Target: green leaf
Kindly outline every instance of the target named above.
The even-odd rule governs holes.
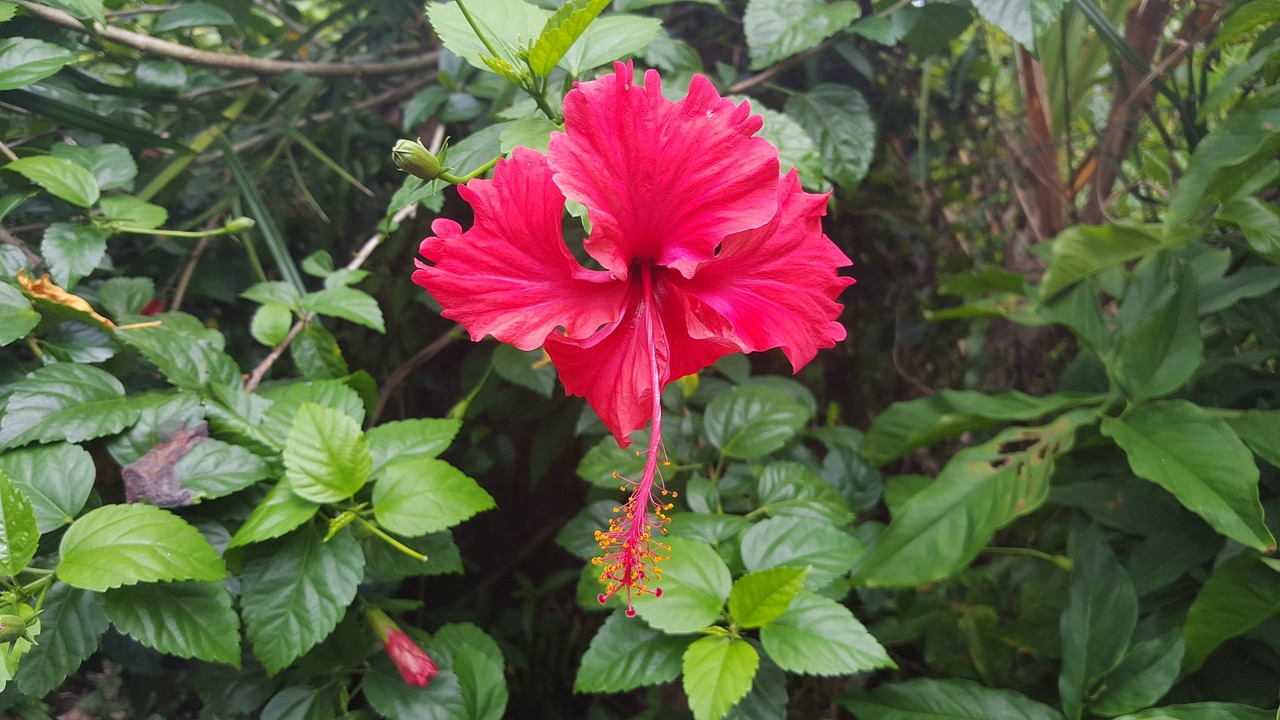
[[[458,649],[453,658],[453,669],[458,679],[469,720],[501,720],[506,709],[509,696],[506,685],[505,668],[502,657],[493,658],[467,644]]]
[[[804,567],[778,567],[746,574],[734,582],[728,600],[729,613],[735,624],[745,628],[758,628],[766,625],[784,612],[805,584],[805,579],[808,569]]]
[[[139,86],[158,93],[167,94],[175,94],[185,89],[188,81],[186,66],[176,60],[141,60],[134,68],[134,79]]]
[[[1182,705],[1174,705],[1148,709],[1144,711],[1115,718],[1115,720],[1274,720],[1274,712],[1239,704],[1215,702],[1205,702]]]
[[[154,280],[146,277],[117,277],[108,280],[98,287],[98,295],[108,314],[117,321],[127,315],[138,314],[155,295]]]
[[[358,425],[364,422],[365,407],[359,393],[344,381],[335,379],[306,382],[295,382],[273,388],[262,394],[272,401],[261,421],[262,431],[282,446],[286,443],[291,430],[303,405],[309,403],[320,405],[339,412]]]
[[[557,376],[555,369],[548,360],[543,350],[522,351],[513,346],[502,344],[495,350],[492,360],[494,370],[502,377],[508,381],[526,388],[544,397],[550,397],[555,386]]]
[[[16,676],[17,687],[29,698],[42,698],[61,685],[66,678],[97,650],[102,637],[110,625],[103,611],[100,594],[78,589],[62,583],[56,583],[46,597],[41,616],[41,629],[39,641],[23,659]]]
[[[178,387],[193,390],[203,390],[209,385],[215,383],[237,387],[242,385],[241,372],[233,359],[223,351],[224,341],[220,333],[206,327],[193,317],[182,313],[165,313],[157,317],[163,325],[152,327],[139,327],[117,330],[113,337],[137,349],[161,371],[167,381]]]
[[[750,68],[754,70],[772,65],[783,59],[815,47],[828,37],[842,30],[859,17],[860,10],[856,2],[837,0],[829,4],[820,0],[748,0],[743,22],[751,62]]]
[[[985,20],[998,27],[1019,43],[1035,53],[1035,39],[1056,22],[1061,14],[1065,0],[973,0],[974,7]]]
[[[49,4],[61,8],[77,18],[82,20],[91,19],[96,20],[100,23],[104,22],[104,5],[102,0],[52,0]]]
[[[253,338],[265,346],[272,347],[282,342],[287,335],[294,320],[293,314],[289,307],[275,302],[268,302],[259,307],[253,316],[250,326],[250,333]]]
[[[621,481],[618,477],[636,477],[643,469],[647,458],[631,450],[620,448],[612,437],[605,437],[587,451],[577,468],[578,477],[596,486],[606,488],[619,488]],[[633,437],[638,446],[644,447],[642,443],[647,443],[647,429]]]
[[[700,542],[673,537],[668,539],[670,559],[661,563],[662,575],[660,586],[663,592],[661,598],[650,592],[633,598],[634,609],[650,625],[671,634],[694,632],[715,623],[730,592],[732,581],[728,568],[713,548]]]
[[[512,66],[523,67],[524,63],[517,54],[517,48],[530,46],[546,25],[550,13],[522,0],[467,0],[466,8],[497,53],[500,60]],[[480,70],[491,71],[484,58],[493,56],[464,16],[457,3],[434,3],[427,4],[427,15],[432,27],[446,48]]]
[[[454,419],[415,419],[385,423],[366,431],[365,437],[373,457],[372,477],[378,478],[386,466],[393,462],[433,459],[450,446],[461,426],[461,421]]]
[[[253,285],[241,293],[241,297],[260,303],[278,303],[291,308],[297,307],[301,299],[301,294],[292,284],[282,281],[261,282]]]
[[[1197,595],[1188,612],[1183,634],[1186,641],[1186,652],[1181,669],[1189,673],[1199,668],[1207,657],[1224,641],[1242,634],[1280,612],[1280,572],[1264,563],[1258,556],[1246,552],[1223,561],[1217,566]]]
[[[80,279],[92,273],[106,254],[106,233],[92,226],[59,222],[50,224],[44,233],[40,251],[45,257],[55,283],[67,289],[74,288]]]
[[[241,605],[248,638],[252,642],[255,654],[270,674],[279,672],[330,634],[354,598],[362,575],[363,557],[358,543],[347,532],[339,533],[326,543],[314,527],[305,527],[282,542],[248,552],[242,579]]]
[[[444,461],[433,459],[417,459],[394,462],[388,465],[374,487],[372,500],[378,522],[393,532],[412,537],[440,531],[462,522],[478,513],[496,507],[493,498],[471,478]]]
[[[761,663],[753,682],[751,689],[730,711],[725,720],[774,720],[785,717],[788,700],[786,674],[766,655],[761,658]]]
[[[785,670],[796,673],[828,677],[866,671],[882,667],[896,667],[886,651],[844,605],[803,589],[795,598],[787,610],[760,630],[761,643],[770,657]]]
[[[1118,666],[1107,675],[1103,689],[1091,705],[1091,710],[1095,715],[1114,716],[1152,706],[1169,691],[1179,676],[1185,645],[1180,632],[1175,630],[1134,645],[1123,658]]]
[[[999,718],[1026,720],[1061,720],[1062,716],[1058,711],[1011,690],[989,688],[970,680],[917,678],[910,680],[885,684],[872,691],[857,691],[838,699],[838,703],[865,720],[992,720]]]
[[[1194,223],[1204,211],[1216,203],[1221,203],[1234,198],[1259,170],[1274,163],[1274,155],[1280,147],[1280,96],[1272,94],[1234,111],[1198,144],[1182,176],[1174,187],[1165,218],[1165,228],[1171,231]]]
[[[764,468],[757,487],[757,499],[760,509],[771,517],[792,517],[819,520],[832,525],[841,526],[847,525],[853,518],[848,502],[838,489],[805,466],[792,462],[774,462]]]
[[[694,641],[684,653],[683,664],[683,685],[695,720],[721,720],[729,711],[731,707],[745,696],[750,688],[760,662],[759,654],[748,642],[721,636],[707,636]]]
[[[573,76],[578,77],[596,68],[622,58],[637,55],[658,37],[662,27],[660,21],[654,18],[622,14],[614,14],[596,19],[566,53],[559,64]]]
[[[12,161],[3,168],[19,173],[53,195],[75,205],[87,208],[93,205],[99,199],[99,189],[94,175],[83,167],[69,160],[52,156],[31,156]]]
[[[0,574],[10,577],[16,576],[25,569],[35,555],[40,537],[34,512],[31,503],[19,488],[4,471],[0,469]]]
[[[1232,430],[1246,443],[1251,450],[1271,465],[1280,467],[1280,411],[1250,410],[1229,415],[1223,418]]]
[[[233,548],[281,536],[297,528],[311,519],[318,511],[319,505],[296,495],[291,489],[287,481],[281,479],[259,503],[232,538],[228,546]]]
[[[1120,388],[1134,401],[1165,396],[1187,384],[1202,362],[1203,344],[1200,330],[1197,286],[1192,269],[1185,262],[1170,266],[1164,263],[1144,263],[1129,287],[1119,313],[1119,323],[1123,333],[1110,361],[1110,367]]]
[[[168,211],[163,207],[146,202],[134,196],[117,194],[102,197],[99,202],[99,206],[108,220],[133,228],[152,229],[161,227],[168,219]]]
[[[53,156],[70,160],[90,171],[94,176],[99,190],[103,191],[113,189],[130,189],[139,169],[126,146],[111,143],[89,146],[57,143],[50,149]]]
[[[179,29],[206,26],[234,26],[236,23],[233,17],[224,9],[215,5],[201,2],[183,3],[160,15],[152,26],[151,31],[158,34]]]
[[[348,375],[350,371],[334,336],[322,326],[312,323],[307,325],[290,346],[291,358],[304,377],[311,380],[336,378]]]
[[[18,7],[17,5],[9,2],[0,2],[0,22],[6,22],[14,17],[15,17]]]
[[[303,685],[297,685],[284,688],[271,697],[261,711],[260,720],[333,720],[336,716],[334,691],[326,687],[318,689]]]
[[[673,681],[681,672],[681,659],[690,642],[690,638],[669,635],[633,618],[627,618],[622,612],[614,612],[601,626],[583,657],[575,679],[574,692],[588,693],[623,692],[640,687]]]
[[[816,144],[825,173],[838,185],[847,190],[855,188],[867,173],[876,148],[876,129],[869,105],[857,90],[845,85],[831,84],[819,84],[806,93],[791,95],[786,104],[786,113],[804,128]]]
[[[767,140],[776,147],[779,153],[780,169],[784,174],[793,168],[798,170],[803,186],[816,189],[824,187],[824,160],[808,130],[796,120],[785,114],[771,110],[758,103],[753,103],[751,107],[753,113],[761,116],[765,123],[757,134]]]
[[[169,655],[240,666],[240,647],[239,618],[233,609],[231,595],[221,583],[183,582],[179,583],[150,583],[112,589],[105,594],[104,608],[107,616],[119,630],[133,637],[145,646]]]
[[[76,514],[82,509],[92,490],[96,472],[91,455],[80,446],[59,443],[32,447],[0,453],[0,472],[5,473],[31,504],[38,532],[42,534],[55,530],[73,521]]]
[[[303,295],[299,302],[299,307],[304,310],[314,312],[321,315],[341,318],[373,329],[381,333],[385,333],[385,326],[382,313],[375,300],[365,292],[348,287],[338,286]]]
[[[462,573],[463,569],[460,551],[449,530],[414,538],[396,537],[398,541],[430,559],[425,562],[409,556],[376,536],[361,539],[365,560],[365,571],[364,582],[398,582],[410,577],[428,576],[445,574]]]
[[[547,21],[541,32],[529,51],[529,66],[538,76],[547,77],[564,55],[602,11],[608,6],[610,0],[571,0],[557,10]]]
[[[708,404],[704,419],[704,427],[708,440],[728,457],[747,459],[763,456],[782,448],[810,418],[806,408],[793,400],[783,391],[759,386],[740,386],[716,397]]]
[[[1076,225],[1067,228],[1052,241],[1052,257],[1041,281],[1041,298],[1047,300],[1079,281],[1154,252],[1165,246],[1165,242],[1151,232],[1159,229],[1148,226],[1128,224],[1111,224],[1102,226]]]
[[[112,458],[122,467],[131,464],[153,449],[157,445],[170,441],[178,431],[193,431],[204,422],[204,409],[201,405],[201,399],[193,393],[179,391],[167,394],[147,393],[157,401],[143,407],[135,424],[123,433],[108,441],[107,446]]]
[[[7,345],[26,336],[40,321],[41,315],[33,309],[30,303],[22,293],[8,284],[0,283],[0,346]]]
[[[439,674],[431,678],[427,687],[419,688],[408,686],[388,660],[375,660],[371,671],[364,676],[362,690],[371,707],[385,718],[411,718],[415,720],[469,720],[466,704],[458,679],[452,669],[442,668]]]
[[[1013,391],[990,395],[974,391],[943,390],[932,396],[893,404],[881,414],[867,431],[862,447],[862,455],[875,466],[882,466],[916,449],[968,431],[983,429],[1007,421],[1031,421],[1078,406],[1102,403],[1104,396],[1067,393],[1036,397]]]
[[[985,547],[996,530],[1041,506],[1046,501],[1055,458],[1071,449],[1076,428],[1095,421],[1092,410],[1071,412],[1040,428],[1009,428],[985,444],[960,451],[949,461],[935,481],[908,498],[862,562],[854,581],[870,586],[891,587],[916,586],[945,577],[967,564]]]
[[[1080,719],[1083,706],[1093,694],[1093,688],[1122,661],[1138,617],[1138,601],[1131,580],[1106,543],[1101,531],[1091,524],[1080,523],[1072,527],[1068,543],[1068,553],[1074,562],[1066,604],[1060,619],[1062,646],[1062,667],[1059,679],[1059,689],[1065,714],[1070,719]]]
[[[16,37],[0,39],[0,90],[11,90],[29,85],[56,73],[77,57],[75,53],[58,45],[35,39]]]
[[[302,404],[294,418],[284,450],[285,475],[293,492],[302,498],[318,503],[330,503],[346,499],[363,487],[369,478],[372,465],[372,455],[362,436],[359,425],[347,415],[336,409],[309,402]]]
[[[135,583],[168,580],[221,580],[227,573],[216,551],[196,528],[169,511],[143,504],[106,505],[93,510],[76,520],[62,537],[57,574],[59,579],[78,588],[99,591]]]
[[[109,373],[93,366],[68,363],[61,363],[37,369],[15,385],[0,423],[0,446],[16,447],[32,441],[51,442],[62,440],[74,443],[116,433],[136,420],[139,412],[139,406],[125,398],[123,385]]]
[[[189,452],[175,464],[173,469],[176,480],[186,489],[191,491],[194,500],[217,498],[237,492],[269,477],[270,469],[265,461],[242,447],[212,439],[208,439],[194,445]]]
[[[742,538],[741,549],[743,563],[747,570],[754,571],[780,567],[810,567],[803,584],[810,589],[816,590],[845,575],[867,553],[862,543],[849,534],[827,524],[803,518],[771,518],[755,524]]]
[[[1103,417],[1101,431],[1124,450],[1134,473],[1168,490],[1188,509],[1202,517],[1220,533],[1248,546],[1267,551],[1275,547],[1275,539],[1264,523],[1258,488],[1259,472],[1250,451],[1223,420],[1184,399],[1138,405],[1120,418]]]

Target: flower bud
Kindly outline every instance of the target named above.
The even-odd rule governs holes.
[[[11,643],[26,637],[27,627],[25,620],[20,616],[11,614],[0,615],[0,643]]]
[[[252,218],[244,217],[237,217],[227,222],[224,227],[227,233],[238,233],[246,231],[254,227],[256,223]]]
[[[433,660],[379,608],[367,608],[366,617],[406,684],[415,687],[426,687],[430,678],[438,673],[438,668]]]
[[[437,178],[443,170],[440,161],[423,146],[420,141],[413,141],[401,139],[393,147],[393,159],[397,167],[402,170],[425,180],[431,180]]]

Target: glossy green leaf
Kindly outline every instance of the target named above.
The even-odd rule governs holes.
[[[508,381],[526,388],[544,397],[550,397],[555,386],[557,376],[555,370],[542,350],[522,351],[512,346],[504,344],[495,349],[492,360],[494,370],[502,377]]]
[[[240,369],[232,358],[223,351],[224,342],[220,333],[206,328],[191,316],[180,313],[166,313],[158,317],[162,325],[153,327],[140,327],[116,330],[114,337],[137,349],[161,371],[167,381],[178,387],[193,390],[202,390],[211,383],[239,386],[242,382]],[[189,321],[196,321],[196,326],[189,325]]]
[[[260,423],[262,431],[283,446],[287,441],[289,434],[297,419],[299,411],[307,403],[323,406],[333,410],[348,418],[357,425],[363,424],[366,410],[359,393],[344,381],[336,379],[328,379],[308,382],[295,382],[273,388],[262,394],[272,401]]]
[[[1136,405],[1129,413],[1117,418],[1104,418],[1101,427],[1103,434],[1113,439],[1127,454],[1130,466],[1135,474],[1168,490],[1188,509],[1202,517],[1219,532],[1243,544],[1262,550],[1274,548],[1275,540],[1264,523],[1258,488],[1259,472],[1250,451],[1223,420],[1184,399]]]
[[[1074,225],[1061,232],[1052,242],[1052,257],[1041,281],[1041,297],[1046,300],[1083,279],[1152,253],[1166,245],[1158,233],[1160,229],[1147,226],[1117,223],[1106,225]]]
[[[527,147],[545,153],[548,149],[551,133],[561,128],[541,115],[517,120],[509,124],[504,128],[500,137],[500,146],[503,153],[507,154],[513,151],[515,147]],[[503,344],[500,348],[509,347]]]
[[[189,78],[185,65],[175,60],[148,59],[140,61],[134,68],[134,79],[139,86],[158,93],[169,94],[175,94],[185,89]]]
[[[655,18],[618,14],[613,14],[595,20],[584,32],[577,42],[566,52],[559,65],[575,77],[581,76],[591,70],[623,58],[637,55],[659,35],[662,27],[661,22]]]
[[[866,671],[884,667],[896,667],[886,651],[845,606],[835,601],[803,589],[793,600],[787,610],[760,630],[761,643],[768,654],[778,665],[789,672],[828,677]]]
[[[226,569],[215,550],[197,529],[170,511],[143,504],[101,506],[77,519],[62,538],[57,573],[59,580],[83,589],[99,591],[136,583],[175,580],[221,580],[226,574]]]
[[[827,38],[845,28],[861,14],[857,3],[846,0],[836,0],[830,3],[819,0],[748,0],[743,22],[752,69],[761,69],[793,55],[814,48]]]
[[[240,620],[232,606],[231,595],[222,583],[182,582],[178,583],[149,583],[111,589],[105,594],[104,608],[107,616],[120,631],[129,635],[144,645],[169,655],[240,666]]]
[[[1150,709],[1116,718],[1114,720],[1274,720],[1274,712],[1240,704],[1216,702],[1205,702],[1182,705],[1173,705]]]
[[[83,507],[92,490],[96,472],[92,456],[79,445],[58,443],[31,447],[0,453],[0,472],[5,473],[31,504],[38,533],[47,533],[71,522]]]
[[[17,5],[9,2],[0,2],[0,22],[6,22],[14,17],[15,17],[18,7]]]
[[[807,409],[779,390],[765,387],[740,386],[714,398],[708,405],[704,420],[707,439],[727,456],[745,459],[763,456],[779,449],[799,431],[810,417]]]
[[[646,460],[642,454],[637,454],[634,449],[624,449],[619,447],[615,439],[611,437],[604,437],[587,451],[577,468],[578,477],[596,486],[607,488],[619,488],[624,483],[614,473],[621,477],[636,477],[643,470]],[[632,439],[636,447],[643,447],[647,440],[647,429],[635,435]]]
[[[927,446],[967,431],[983,429],[1007,421],[1031,421],[1078,406],[1101,403],[1105,397],[1065,392],[1036,398],[1014,390],[992,395],[973,391],[941,390],[933,396],[893,404],[882,413],[867,431],[862,447],[862,455],[874,465],[881,466],[918,448]]]
[[[56,583],[46,597],[41,616],[41,630],[37,643],[23,659],[15,679],[19,689],[28,697],[42,698],[55,689],[98,649],[102,637],[109,627],[109,622],[103,611],[101,595],[72,587],[63,583]]]
[[[785,716],[788,703],[787,676],[768,656],[764,655],[753,681],[750,691],[736,704],[729,711],[726,720],[774,720]]]
[[[373,467],[372,474],[375,478],[380,476],[385,467],[393,462],[433,459],[450,446],[461,427],[461,420],[426,418],[384,423],[367,431],[364,436],[373,456]]]
[[[602,11],[608,6],[610,0],[571,0],[559,8],[549,19],[529,51],[529,64],[534,73],[546,78],[564,55]]]
[[[105,218],[111,221],[131,228],[152,229],[161,227],[168,219],[168,211],[163,207],[149,203],[130,195],[115,194],[102,197],[99,202],[99,206],[102,210]]]
[[[1136,644],[1126,654],[1117,667],[1108,674],[1102,690],[1091,704],[1091,710],[1095,715],[1114,716],[1153,706],[1170,690],[1180,673],[1180,664],[1184,654],[1185,643],[1177,629],[1165,634]]]
[[[743,563],[747,570],[754,571],[780,567],[810,567],[809,572],[803,582],[806,587],[817,590],[839,577],[845,576],[866,552],[862,543],[848,533],[824,523],[804,518],[770,518],[754,525],[742,536],[741,549]]]
[[[635,611],[650,625],[671,634],[694,632],[715,623],[731,590],[732,580],[728,568],[714,549],[704,543],[678,538],[668,538],[670,560],[659,563],[663,571],[662,580],[651,584],[663,590],[661,598],[652,593],[636,596],[633,600]]]
[[[502,720],[509,697],[506,683],[505,666],[502,657],[494,658],[468,645],[464,645],[453,655],[453,670],[458,679],[468,717],[472,720]]]
[[[757,488],[757,501],[760,509],[771,517],[793,517],[820,520],[835,526],[843,526],[849,523],[853,517],[847,501],[837,488],[801,464],[792,462],[776,462],[766,466],[761,475]]]
[[[515,51],[522,46],[529,47],[540,34],[551,14],[522,0],[471,0],[466,3],[467,10],[498,54],[499,59],[514,67],[522,67],[523,63]],[[465,18],[457,3],[434,2],[427,5],[427,15],[433,29],[448,49],[479,69],[489,71],[490,67],[482,59],[493,55]]]
[[[353,288],[338,286],[303,295],[299,302],[300,309],[322,315],[341,318],[373,329],[381,333],[385,333],[385,326],[382,313],[376,301],[367,293]]]
[[[80,20],[91,19],[104,23],[104,4],[102,0],[52,0],[49,4],[64,10]]]
[[[1225,640],[1238,636],[1280,612],[1280,571],[1262,562],[1258,556],[1243,552],[1220,563],[1200,590],[1190,608],[1183,631],[1186,642],[1186,653],[1182,664],[1183,670],[1190,672],[1199,668],[1207,657]]]
[[[281,536],[297,528],[314,517],[319,508],[318,504],[300,497],[293,492],[286,480],[280,480],[258,504],[230,541],[229,547],[236,547],[250,544]]]
[[[112,458],[122,467],[135,462],[157,445],[169,441],[179,430],[193,431],[204,422],[204,409],[198,396],[192,393],[178,391],[171,393],[150,393],[157,401],[142,408],[135,423],[123,433],[108,441],[107,446]]]
[[[1028,49],[1034,52],[1036,48],[1034,40],[1057,21],[1064,5],[1064,0],[974,0],[973,6],[985,20],[998,27]]]
[[[270,469],[265,461],[242,447],[211,439],[197,444],[174,465],[174,476],[181,485],[192,493],[193,499],[210,499],[225,496],[241,490],[269,477]]]
[[[140,406],[124,397],[124,386],[109,373],[92,366],[67,363],[61,363],[37,369],[15,386],[0,422],[0,446],[16,447],[32,441],[45,442],[59,441],[78,442],[116,433],[137,419]]]
[[[1129,577],[1108,546],[1101,530],[1091,524],[1081,523],[1072,527],[1068,544],[1068,553],[1074,562],[1066,604],[1059,622],[1062,641],[1062,667],[1059,679],[1059,689],[1065,716],[1070,719],[1079,719],[1084,706],[1104,677],[1121,662],[1138,619],[1138,600]]]
[[[31,304],[22,293],[10,285],[0,282],[0,346],[7,345],[26,336],[40,321],[41,315],[32,308]]]
[[[260,343],[266,346],[271,347],[281,343],[287,335],[294,321],[293,313],[287,306],[272,302],[268,302],[259,307],[255,312],[249,328],[251,336]]]
[[[434,458],[391,462],[374,485],[372,500],[378,522],[388,530],[411,537],[437,532],[461,523],[478,513],[495,507],[494,498],[471,478],[446,462]]]
[[[241,606],[248,638],[252,642],[255,655],[271,674],[277,673],[330,634],[354,598],[362,575],[363,557],[358,544],[348,532],[341,532],[326,542],[313,526],[294,533],[282,542],[256,548],[247,555],[242,578]]]
[[[757,134],[770,142],[778,151],[781,171],[785,174],[794,167],[799,173],[802,184],[807,188],[817,189],[824,187],[824,160],[818,149],[818,145],[805,127],[788,115],[771,110],[757,102],[752,102],[751,107],[752,113],[760,115],[764,121],[763,127]]]
[[[935,481],[906,500],[861,564],[854,581],[865,585],[895,587],[920,585],[947,576],[967,564],[985,547],[996,530],[1041,506],[1047,498],[1055,458],[1071,449],[1076,429],[1095,420],[1092,411],[1069,412],[1048,425],[1037,428],[1009,428],[987,443],[957,452]]]
[[[640,687],[673,681],[681,673],[681,659],[690,642],[690,637],[673,636],[652,628],[644,622],[615,611],[601,626],[583,657],[574,684],[574,692],[624,692]]]
[[[777,567],[749,573],[737,579],[732,586],[728,602],[730,616],[737,625],[746,628],[758,628],[766,625],[786,611],[791,602],[805,585],[806,567]]]
[[[748,693],[760,662],[759,654],[749,643],[741,639],[735,640],[722,636],[707,636],[694,641],[683,654],[683,686],[695,720],[722,720],[730,708]]]
[[[918,678],[901,682],[887,683],[871,691],[856,691],[839,699],[838,703],[865,720],[990,720],[1004,718],[1023,720],[1061,720],[1062,715],[1055,709],[1037,702],[1022,694],[1011,690],[989,688],[970,680]]]
[[[102,191],[113,189],[130,189],[139,169],[128,148],[122,145],[110,143],[89,146],[58,143],[52,147],[51,152],[53,156],[70,160],[82,166],[94,175],[98,188]]]
[[[371,707],[385,718],[412,718],[416,720],[468,720],[466,703],[458,679],[452,669],[442,668],[439,674],[433,677],[426,688],[416,688],[407,685],[391,663],[387,661],[374,661],[372,670],[363,678],[362,690]]]
[[[1174,265],[1154,261],[1143,264],[1129,288],[1119,313],[1122,334],[1109,363],[1118,385],[1133,400],[1162,397],[1172,393],[1188,382],[1201,364],[1203,348],[1198,316],[1199,310],[1197,287],[1192,269],[1185,262]]]
[[[98,295],[108,315],[117,321],[127,315],[138,314],[155,295],[155,284],[151,278],[141,277],[118,277],[109,279],[98,287]]]
[[[232,26],[236,24],[231,15],[225,10],[219,6],[201,2],[193,2],[179,5],[157,17],[151,29],[153,33],[162,33],[180,29],[204,26]]]
[[[280,690],[262,707],[260,720],[333,720],[336,716],[335,700],[332,689],[326,688],[319,689],[303,685],[294,685]]]
[[[368,481],[372,466],[372,456],[356,422],[341,411],[325,406],[309,402],[302,404],[294,418],[284,450],[285,477],[289,480],[292,491],[300,497],[318,503],[330,503],[346,499],[359,490]]]
[[[291,359],[305,378],[310,380],[338,378],[349,374],[349,368],[333,334],[318,324],[312,323],[307,325],[290,346]]]
[[[836,184],[848,190],[857,187],[868,171],[876,146],[876,127],[869,105],[857,90],[845,85],[828,83],[815,86],[808,93],[791,95],[786,104],[786,113],[804,128],[817,146],[825,173]]]
[[[61,46],[35,39],[18,37],[0,39],[0,90],[11,90],[29,85],[56,73],[76,58],[75,53]]]
[[[43,235],[41,250],[48,263],[54,282],[67,289],[74,288],[81,278],[91,273],[102,260],[106,252],[106,233],[91,226],[59,222],[50,224]]]
[[[14,577],[24,570],[35,555],[40,537],[35,514],[31,504],[17,484],[0,468],[0,574],[10,577]]]
[[[3,168],[20,174],[55,196],[75,205],[87,208],[96,203],[99,197],[99,189],[94,175],[83,167],[69,160],[53,156],[30,156],[9,162]]]

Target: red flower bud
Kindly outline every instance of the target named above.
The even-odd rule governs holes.
[[[391,628],[388,632],[384,647],[407,684],[416,687],[426,687],[430,678],[438,673],[437,665],[409,636],[399,629]]]

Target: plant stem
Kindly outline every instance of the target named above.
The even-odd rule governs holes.
[[[396,549],[409,556],[417,560],[424,562],[428,561],[428,557],[408,547],[385,532],[379,527],[362,517],[356,515],[356,519],[367,529]]]

